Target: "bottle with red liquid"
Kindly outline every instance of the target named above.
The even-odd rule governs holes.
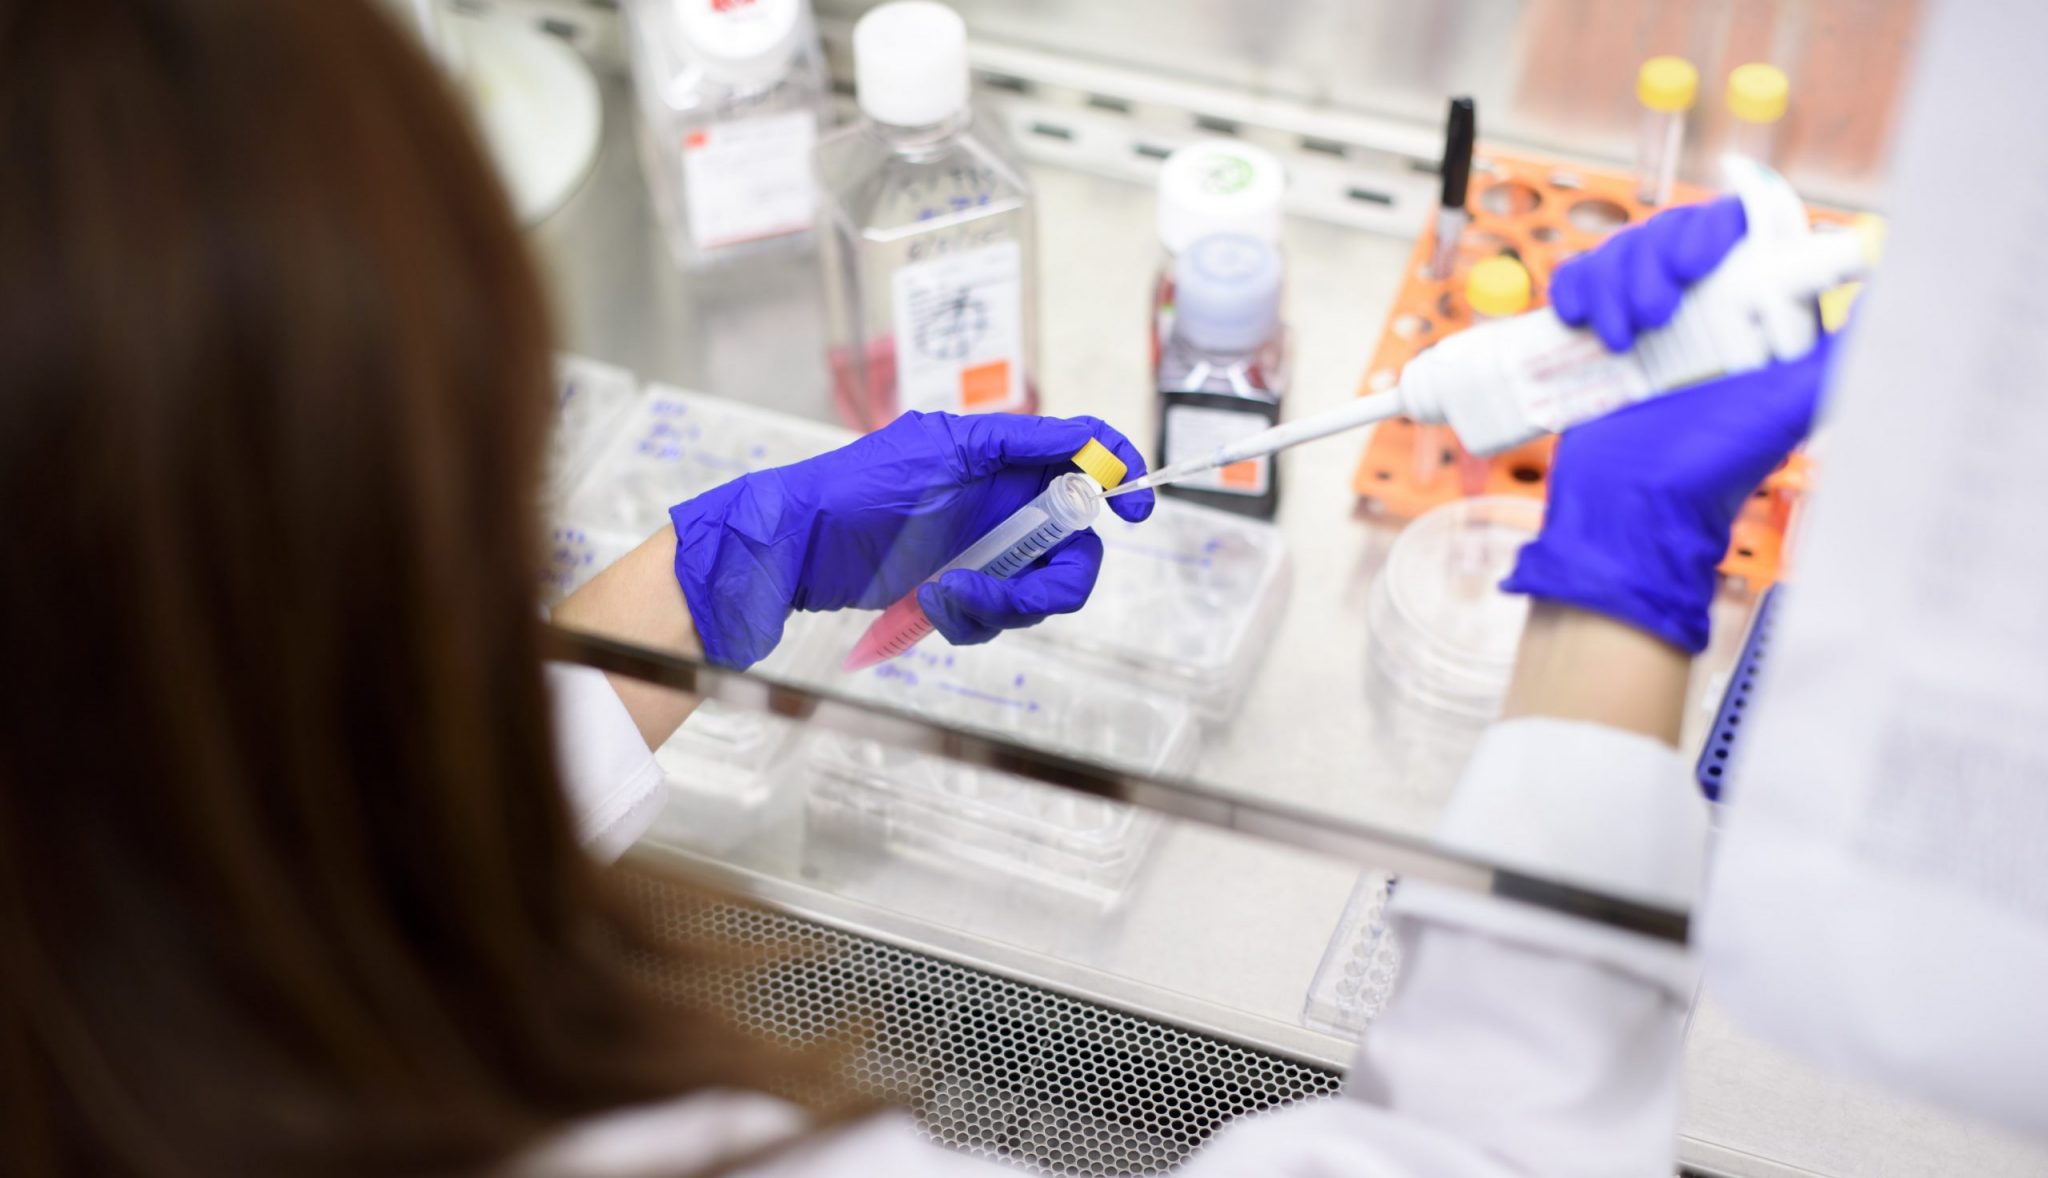
[[[1174,268],[1180,255],[1198,239],[1217,234],[1242,234],[1280,248],[1284,214],[1285,176],[1278,160],[1263,149],[1232,139],[1210,139],[1193,142],[1174,151],[1160,167],[1157,198],[1157,225],[1162,254],[1153,290],[1151,355],[1156,369],[1164,346],[1172,335],[1175,296]]]
[[[877,429],[904,411],[1036,412],[1035,202],[1021,164],[993,121],[977,117],[970,103],[964,22],[952,10],[932,0],[897,0],[869,11],[854,30],[856,91],[862,119],[819,142],[815,157],[835,403],[842,417],[855,428]]]

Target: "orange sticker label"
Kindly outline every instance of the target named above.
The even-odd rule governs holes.
[[[686,150],[700,149],[707,145],[709,141],[708,133],[702,129],[691,132],[686,138],[685,143]]]
[[[1260,471],[1257,459],[1229,464],[1221,468],[1218,474],[1220,485],[1227,489],[1257,491],[1260,484]]]
[[[1010,400],[1010,365],[1008,360],[998,360],[963,369],[960,375],[961,399],[964,407],[969,410],[1001,406]]]

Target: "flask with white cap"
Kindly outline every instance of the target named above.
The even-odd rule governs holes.
[[[640,109],[642,159],[658,217],[677,262],[693,268],[809,243],[816,197],[809,164],[828,94],[821,53],[806,0],[630,0],[625,4],[632,66]]]
[[[1181,251],[1174,269],[1175,303],[1172,331],[1162,352],[1159,369],[1161,465],[1168,465],[1212,452],[1219,447],[1270,428],[1278,422],[1287,376],[1285,332],[1281,322],[1282,268],[1279,252],[1271,242],[1246,233],[1222,233],[1201,237]],[[1223,466],[1160,489],[1162,493],[1270,520],[1279,502],[1278,464],[1271,455]]]
[[[876,429],[904,411],[1031,412],[1037,408],[1034,201],[1021,164],[994,121],[978,117],[972,108],[964,22],[952,10],[932,0],[897,0],[870,10],[855,26],[853,40],[859,122],[824,138],[816,149],[832,379],[840,415],[857,428]]]
[[[1157,231],[1163,251],[1154,286],[1152,317],[1152,355],[1156,366],[1162,346],[1171,335],[1174,304],[1174,268],[1178,257],[1197,239],[1219,233],[1241,233],[1279,248],[1284,215],[1285,175],[1278,160],[1264,150],[1234,139],[1198,140],[1174,151],[1160,167],[1157,197]]]

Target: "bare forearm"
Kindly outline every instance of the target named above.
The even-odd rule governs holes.
[[[672,527],[665,527],[565,599],[553,610],[553,620],[561,626],[663,651],[695,655],[701,653],[695,627],[673,571],[676,541]],[[658,747],[674,734],[698,703],[696,696],[613,674],[609,679],[650,748]]]
[[[1635,627],[1586,610],[1537,600],[1531,606],[1504,712],[1508,718],[1538,716],[1583,721],[1649,736],[1675,748],[1679,738],[1690,660],[1685,652]]]

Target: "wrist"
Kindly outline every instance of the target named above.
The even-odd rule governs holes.
[[[680,589],[693,632],[707,660],[742,671],[764,658],[779,644],[797,585],[801,552],[785,538],[800,516],[776,483],[763,484],[761,474],[748,474],[669,509],[673,535],[669,582]]]
[[[554,607],[551,620],[562,627],[664,652],[696,656],[700,650],[692,614],[670,570],[676,545],[672,530],[663,528]],[[650,749],[661,746],[686,719],[698,701],[686,693],[617,675],[609,675],[612,686]]]
[[[1541,717],[1587,722],[1647,736],[1673,747],[1677,744],[1690,668],[1690,653],[1655,633],[1623,620],[1568,603],[1540,599],[1532,602],[1504,712],[1504,718]]]

